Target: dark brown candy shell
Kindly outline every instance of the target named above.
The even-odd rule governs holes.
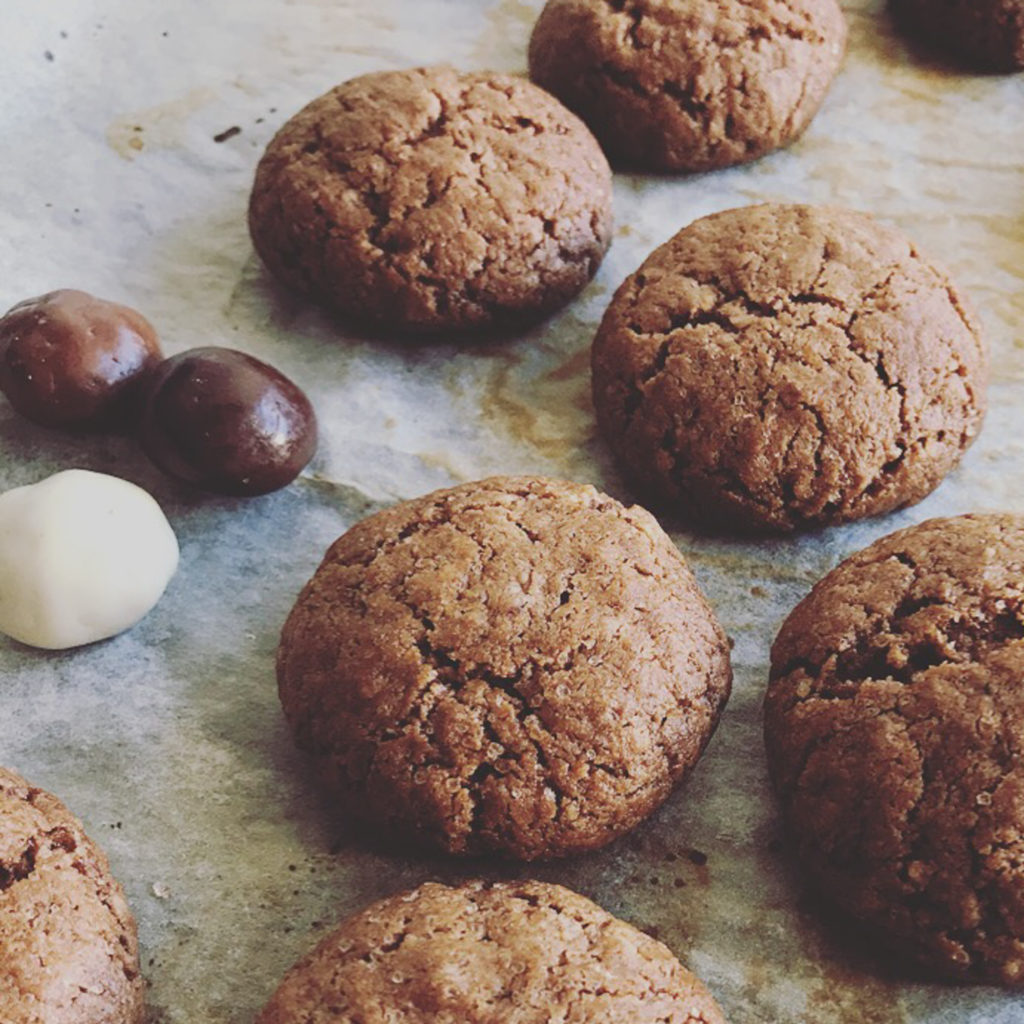
[[[231,495],[248,496],[262,494],[284,487],[299,474],[315,453],[317,441],[316,417],[311,403],[302,390],[273,367],[242,352],[218,347],[207,347],[188,350],[163,362],[147,384],[140,433],[141,444],[152,461],[169,475],[206,490]]]
[[[43,426],[87,430],[125,425],[137,410],[135,402],[143,378],[163,357],[154,327],[137,311],[76,290],[63,289],[18,303],[0,321],[0,388],[18,412]]]

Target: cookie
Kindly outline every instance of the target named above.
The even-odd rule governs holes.
[[[623,467],[656,503],[731,530],[784,531],[850,521],[911,504],[926,496],[957,463],[980,429],[985,405],[986,357],[978,326],[958,289],[903,236],[860,213],[828,207],[769,204],[724,211],[696,221],[660,248],[621,286],[607,311],[593,345],[593,396],[600,427]]]
[[[1024,0],[890,0],[890,7],[897,23],[908,36],[923,40],[940,48],[977,70],[993,72],[1010,72],[1024,68]]]
[[[272,274],[289,286],[360,322],[405,333],[513,327],[553,312],[575,295],[594,274],[609,244],[611,229],[611,180],[608,164],[588,129],[556,100],[524,79],[495,73],[463,73],[440,67],[364,75],[344,83],[308,105],[278,132],[258,165],[248,218],[255,248]]]
[[[668,948],[562,886],[527,881],[498,884],[472,882],[453,888],[434,883],[382,900],[346,921],[291,970],[257,1020],[257,1024],[325,1024],[329,1021],[384,1021],[394,1024],[493,1024],[546,1024],[551,1021],[646,1024],[726,1024],[724,1015],[702,983],[681,965]]]
[[[531,79],[560,98],[588,124],[616,166],[649,171],[702,171],[749,161],[792,142],[803,133],[818,110],[843,58],[847,34],[846,21],[834,0],[549,0],[536,24],[528,47]]]
[[[299,746],[309,752],[345,815],[456,854],[498,853],[527,860],[560,856],[602,846],[631,828],[655,809],[699,757],[717,722],[731,683],[727,640],[678,551],[647,511],[623,506],[588,486],[530,477],[499,477],[440,491],[380,512],[354,526],[331,547],[286,621],[278,654],[279,691],[285,713]]]
[[[771,679],[765,706],[765,735],[771,774],[788,827],[807,872],[825,896],[865,923],[883,942],[944,979],[1024,985],[1024,641],[1024,518],[1006,515],[973,515],[929,521],[880,540],[833,570],[790,615],[773,645]]]
[[[81,824],[58,799],[0,767],[0,1016],[5,1024],[138,1024],[143,1016],[143,983],[139,970],[136,927],[119,885],[110,875],[106,858],[83,833]]]

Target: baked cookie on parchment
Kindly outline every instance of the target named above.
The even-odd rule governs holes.
[[[726,1024],[724,1016],[705,986],[680,964],[668,948],[571,891],[556,885],[526,881],[494,884],[473,881],[454,888],[434,883],[379,901],[343,923],[290,971],[259,1017],[256,1024],[325,1024],[344,1021],[389,1022],[393,1024],[547,1024],[552,1021],[582,1024]]]
[[[274,137],[258,166],[249,206],[249,224],[255,248],[275,278],[350,318],[378,328],[411,333],[510,328],[539,318],[561,307],[591,279],[611,240],[611,176],[605,157],[587,127],[550,95],[519,76],[436,67],[368,74],[343,83],[298,112]]]
[[[986,354],[978,325],[961,291],[906,238],[862,213],[831,207],[768,204],[722,211],[694,222],[658,249],[616,292],[592,346],[593,396],[600,427],[624,469],[654,503],[719,527],[751,531],[784,531],[840,523],[893,510],[920,500],[955,466],[980,429],[985,406]]]
[[[0,767],[0,1019],[5,1024],[139,1024],[143,1016],[143,981],[139,969],[136,927],[120,886],[111,876],[105,855],[85,836],[81,824],[59,800],[6,769]]]
[[[847,27],[837,0],[549,0],[534,29],[529,46],[530,77],[584,118],[617,168],[656,171],[703,171],[753,160],[798,138],[817,112],[845,54]]]
[[[1005,515],[974,515],[928,521],[881,539],[830,572],[788,617],[773,645],[764,729],[771,775],[791,837],[805,871],[823,896],[865,924],[881,942],[945,979],[1024,985],[1024,517]]]
[[[632,828],[656,808],[698,759],[717,722],[732,682],[727,640],[678,550],[644,509],[626,507],[588,486],[533,477],[497,477],[430,494],[375,514],[354,526],[333,545],[299,598],[284,627],[278,654],[278,680],[283,709],[299,746],[309,753],[345,815],[457,854],[498,853],[527,860],[561,856],[600,847]]]

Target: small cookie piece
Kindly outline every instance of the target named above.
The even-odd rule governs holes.
[[[925,40],[981,71],[1008,72],[1024,69],[1024,0],[890,0],[890,7],[897,23],[908,36]]]
[[[353,527],[332,546],[287,619],[278,654],[278,681],[284,711],[299,745],[310,753],[345,813],[455,853],[497,852],[526,860],[560,856],[602,846],[634,826],[661,804],[700,755],[717,722],[731,682],[727,640],[681,556],[647,511],[626,507],[588,486],[537,478],[497,478],[434,493],[378,513]]]
[[[259,164],[250,203],[249,222],[254,245],[271,272],[287,284],[350,317],[380,327],[413,333],[510,326],[542,317],[563,305],[595,274],[611,237],[611,179],[607,162],[587,128],[555,99],[521,78],[493,73],[463,73],[441,67],[369,74],[344,83],[307,106],[279,131]]]
[[[0,767],[0,1016],[5,1024],[137,1024],[143,1017],[143,981],[139,969],[136,926],[119,884],[111,876],[105,855],[85,836],[81,824],[57,798],[35,787],[11,771]]]
[[[649,171],[703,171],[753,160],[798,138],[816,114],[841,63],[846,48],[847,24],[835,0],[549,0],[533,31],[528,51],[531,79],[560,98],[588,124],[616,166]]]
[[[387,1021],[391,1024],[547,1024],[550,1020],[594,1024],[726,1024],[723,1013],[703,984],[683,967],[667,947],[612,916],[592,902],[558,885],[526,881],[503,883],[470,882],[454,888],[435,883],[381,901],[348,919],[291,970],[258,1018],[256,1024],[326,1024],[330,1021]]]
[[[834,569],[788,617],[772,648],[771,679],[765,705],[765,735],[770,769],[788,827],[809,875],[822,894],[862,921],[894,949],[928,966],[942,979],[1024,985],[1024,595],[1024,518],[1006,515],[975,515],[929,521],[883,538]]]
[[[900,234],[859,213],[830,207],[767,204],[721,212],[698,220],[653,253],[616,293],[595,339],[592,353],[594,402],[602,431],[625,469],[660,501],[690,516],[735,529],[781,531],[838,523],[881,513],[921,500],[955,466],[980,429],[985,405],[986,355],[977,324],[953,283]]]
[[[21,302],[0,318],[0,388],[18,412],[43,426],[82,430],[125,426],[134,418],[136,394],[144,377],[162,358],[158,336],[149,321],[135,310],[77,290],[63,289]]]

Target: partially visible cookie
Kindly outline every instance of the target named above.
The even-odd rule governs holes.
[[[1007,72],[1024,69],[1024,0],[890,0],[890,5],[897,22],[908,35],[928,41],[979,70],[994,72]]]
[[[743,530],[783,531],[844,522],[909,505],[927,495],[957,463],[979,431],[985,406],[986,354],[977,323],[958,289],[902,235],[861,213],[830,207],[767,204],[721,212],[698,220],[663,245],[620,287],[607,311],[593,345],[593,396],[601,429],[625,469],[656,502],[712,524]]]
[[[724,1015],[702,983],[681,965],[668,948],[562,886],[527,881],[496,884],[473,882],[453,888],[434,883],[382,900],[346,921],[290,971],[257,1020],[257,1024],[325,1024],[344,1021],[385,1021],[395,1024],[542,1024],[558,1021],[593,1024],[725,1024]]]
[[[4,1024],[138,1024],[143,1015],[143,982],[139,970],[136,927],[119,885],[110,875],[107,860],[85,835],[80,822],[54,797],[0,767],[0,1018]]]
[[[529,48],[530,73],[533,80],[556,95],[587,122],[616,166],[653,171],[701,171],[753,160],[801,135],[817,112],[844,56],[847,32],[845,18],[835,0],[549,0],[533,31]]]
[[[602,846],[630,829],[655,809],[698,759],[719,719],[731,682],[727,640],[679,552],[646,511],[623,506],[589,486],[531,477],[498,477],[431,494],[378,513],[354,526],[331,547],[287,619],[277,656],[281,703],[299,746],[308,751],[345,814],[454,853],[499,853],[527,860],[565,855]]]
[[[249,223],[256,250],[276,278],[349,317],[380,327],[412,333],[510,326],[540,317],[560,307],[586,284],[601,262],[611,237],[611,178],[607,162],[586,126],[552,97],[522,78],[494,73],[463,73],[441,67],[368,74],[341,84],[300,111],[277,133],[259,164],[250,202]]]
[[[787,619],[772,649],[771,680],[765,706],[765,735],[771,774],[790,833],[807,872],[824,896],[867,924],[885,944],[930,968],[940,979],[1024,984],[1024,518],[1006,515],[976,515],[930,521],[886,537],[845,561],[821,581]]]

